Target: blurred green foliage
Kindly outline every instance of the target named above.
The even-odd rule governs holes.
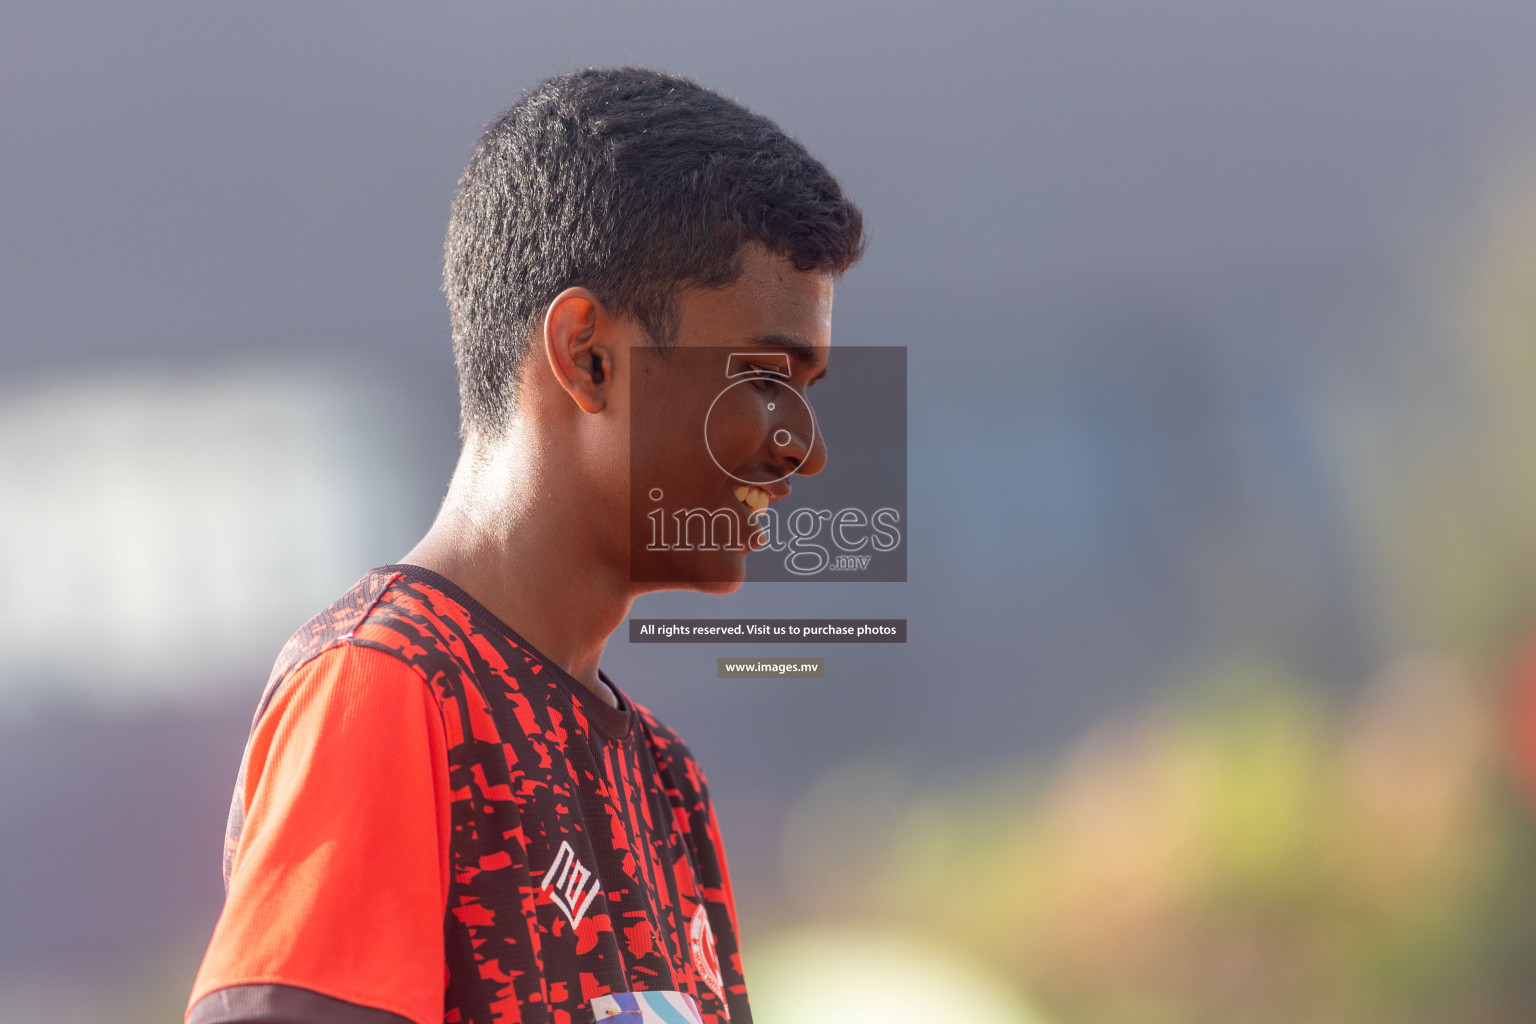
[[[1010,766],[991,776],[907,789],[898,800],[889,768],[856,765],[823,781],[799,808],[786,845],[791,878],[810,916],[827,924],[858,919],[924,937],[1009,977],[1054,1020],[1067,1023],[1511,1021],[1536,1019],[1536,999],[1519,970],[1536,920],[1536,842],[1503,781],[1498,733],[1476,683],[1447,661],[1396,664],[1348,705],[1329,705],[1313,687],[1271,671],[1219,673],[1156,710],[1097,728],[1048,769]]]

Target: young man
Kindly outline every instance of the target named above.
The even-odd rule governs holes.
[[[646,424],[647,493],[731,513],[748,536],[755,510],[787,493],[787,476],[818,472],[827,457],[820,438],[762,410],[786,409],[825,368],[834,281],[861,253],[861,217],[825,168],[770,122],[689,81],[642,69],[588,70],[545,81],[485,130],[458,187],[448,232],[444,271],[462,399],[463,452],[436,522],[402,563],[376,570],[300,630],[283,649],[259,705],[233,798],[225,855],[227,900],[190,997],[189,1023],[380,1024],[631,1021],[652,1020],[750,1021],[729,878],[704,777],[685,745],[598,669],[605,643],[641,592],[672,587],[728,593],[742,582],[749,545],[653,552],[635,573],[630,545],[645,523],[631,492],[631,387],[662,395],[676,419]],[[698,427],[715,411],[722,381],[666,354],[717,346],[766,355],[772,382],[748,381],[757,413],[712,426],[706,454]],[[365,439],[337,439],[337,458]]]

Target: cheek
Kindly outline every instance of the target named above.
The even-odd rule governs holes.
[[[768,430],[770,415],[765,406],[766,399],[749,385],[739,385],[722,392],[713,403],[705,419],[703,435],[709,453],[725,470],[732,470],[761,450]]]
[[[620,487],[631,471],[631,433],[627,420],[616,417],[609,420],[592,424],[581,439],[582,450],[580,464],[593,479],[599,492],[616,487]]]

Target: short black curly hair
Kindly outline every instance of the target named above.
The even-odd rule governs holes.
[[[459,379],[463,433],[499,432],[514,409],[517,377],[532,334],[555,295],[569,286],[587,287],[613,312],[634,316],[654,344],[670,343],[677,328],[676,296],[680,287],[724,287],[739,277],[742,244],[754,240],[803,269],[843,273],[863,251],[862,215],[827,169],[773,122],[688,79],[641,67],[578,70],[546,80],[497,117],[483,132],[455,192],[445,245],[444,280]]]

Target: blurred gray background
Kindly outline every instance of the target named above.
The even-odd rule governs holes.
[[[714,658],[752,648],[610,644],[606,670],[686,737],[709,772],[739,889],[746,948],[790,919],[781,834],[798,801],[830,770],[865,759],[925,780],[1056,755],[1096,722],[1210,666],[1238,660],[1289,665],[1325,690],[1348,691],[1404,652],[1496,655],[1536,613],[1528,484],[1522,328],[1536,210],[1536,6],[1514,2],[1032,4],[120,4],[7,1],[0,15],[0,1021],[175,1018],[219,909],[221,825],[249,717],[276,651],[290,631],[370,567],[400,558],[429,523],[456,457],[456,398],[439,277],[441,239],[453,186],[481,125],[540,77],[583,64],[642,63],[689,75],[773,118],[829,164],[867,215],[870,253],[838,288],[836,342],[909,346],[909,581],[906,585],[753,585],[731,599],[653,595],[635,614],[905,617],[908,645],[828,648],[826,680],[718,681]]]

